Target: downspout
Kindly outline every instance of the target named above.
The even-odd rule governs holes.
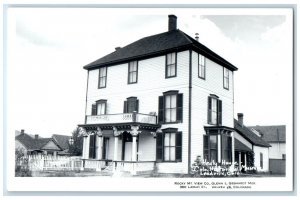
[[[191,121],[192,103],[192,70],[192,50],[189,50],[189,83],[189,104],[188,117],[188,174],[192,173],[191,172]]]
[[[89,76],[89,70],[87,70],[87,79],[86,94],[86,98],[85,113],[85,121],[84,119],[86,125],[87,119],[87,114],[86,116],[87,110],[87,100],[88,90]]]

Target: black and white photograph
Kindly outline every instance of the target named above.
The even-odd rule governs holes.
[[[209,8],[205,7],[173,8],[129,8],[90,6],[12,6],[6,7],[6,63],[5,70],[6,118],[7,184],[10,191],[180,191],[188,192],[223,191],[293,191],[293,83],[294,55],[293,48],[294,30],[293,7],[259,8]]]

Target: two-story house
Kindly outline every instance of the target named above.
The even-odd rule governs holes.
[[[84,136],[83,153],[84,167],[102,169],[107,165],[111,166],[113,170],[129,171],[133,173],[156,170],[160,173],[189,173],[193,162],[199,156],[209,162],[234,161],[234,142],[233,138],[234,124],[234,89],[233,76],[237,68],[202,44],[198,40],[191,37],[177,28],[177,17],[169,14],[168,31],[140,39],[124,47],[118,48],[113,52],[83,67],[88,73],[87,83],[85,123],[79,125]]]

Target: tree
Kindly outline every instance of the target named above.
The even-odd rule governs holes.
[[[69,151],[72,156],[80,156],[82,155],[83,143],[83,135],[80,134],[80,131],[78,126],[72,133],[73,143],[74,144],[70,144],[69,142]]]

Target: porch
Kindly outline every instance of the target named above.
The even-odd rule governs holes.
[[[84,136],[82,157],[83,161],[83,169],[91,169],[99,171],[116,172],[116,171],[125,172],[129,172],[134,175],[134,174],[153,171],[155,169],[156,151],[156,133],[161,131],[160,127],[157,123],[157,117],[153,115],[142,114],[134,112],[135,113],[126,113],[110,115],[87,116],[86,124],[82,125],[79,125],[81,132]]]

